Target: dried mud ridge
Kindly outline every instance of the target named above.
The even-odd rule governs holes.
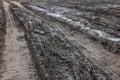
[[[120,50],[120,37],[119,15],[116,14],[119,13],[113,10],[119,9],[119,5],[113,5],[109,4],[103,5],[94,5],[96,4],[87,5],[71,3],[65,3],[57,4],[45,2],[35,3],[23,3],[21,4],[13,1],[9,2],[4,2],[4,7],[7,5],[7,8],[4,8],[7,16],[6,20],[7,19],[14,20],[6,23],[10,23],[12,33],[5,36],[13,36],[9,39],[4,43],[11,42],[10,44],[6,46],[6,52],[9,51],[9,47],[16,45],[16,47],[12,49],[13,51],[6,55],[3,53],[4,58],[6,58],[13,54],[16,55],[10,57],[15,59],[13,60],[17,60],[16,62],[20,63],[18,66],[18,64],[13,67],[14,71],[13,72],[9,65],[5,65],[7,71],[3,72],[2,78],[0,79],[7,80],[62,80],[120,80],[120,54],[119,56]],[[16,72],[18,70],[14,68],[20,66],[17,74]],[[6,61],[2,64],[6,64],[9,59],[5,59]],[[9,26],[5,26],[8,27],[5,31],[9,31]],[[14,74],[8,76],[6,75],[11,73]],[[111,14],[112,9],[115,13]],[[19,62],[21,61],[25,62],[24,64]],[[109,13],[103,14],[104,11]],[[14,58],[19,55],[18,59]],[[25,56],[28,58],[21,58]],[[15,54],[15,52],[18,53],[19,54]],[[97,6],[94,8],[92,7]],[[21,67],[24,66],[24,68]]]

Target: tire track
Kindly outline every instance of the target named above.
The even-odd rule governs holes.
[[[119,74],[120,69],[119,66],[119,60],[120,56],[117,55],[107,51],[99,44],[87,38],[88,37],[80,33],[73,33],[75,32],[74,29],[72,33],[70,30],[72,29],[68,28],[70,27],[66,25],[66,27],[63,23],[53,20],[51,20],[51,19],[44,16],[44,17],[41,15],[43,19],[47,21],[47,22],[53,26],[56,26],[55,28],[57,29],[55,30],[60,30],[70,42],[80,50],[81,50],[84,55],[88,58],[89,58],[91,62],[92,62],[97,66],[108,74],[110,78],[114,80],[118,80],[120,79]],[[24,9],[24,7],[23,6],[19,4],[19,6],[20,8],[25,10],[33,14],[34,14],[34,13],[28,10]],[[18,6],[16,3],[14,1],[14,5],[15,4]]]
[[[63,33],[61,34],[60,30],[54,29],[53,26],[55,26],[55,25],[51,25],[52,23],[49,23],[49,21],[45,20],[46,19],[40,18],[39,16],[36,15],[32,15],[27,11],[23,8],[22,4],[21,6],[19,6],[16,4],[14,3],[15,5],[14,6],[12,6],[12,10],[14,14],[17,16],[17,17],[24,24],[25,30],[26,33],[30,33],[27,35],[28,36],[28,40],[30,40],[29,43],[32,43],[30,45],[33,45],[31,46],[32,47],[31,50],[33,50],[34,53],[36,53],[36,54],[34,54],[36,56],[36,59],[39,59],[37,61],[39,69],[38,70],[39,70],[39,72],[41,75],[38,75],[41,76],[42,80],[46,79],[45,80],[48,79],[49,80],[50,79],[50,80],[54,80],[55,79],[55,80],[59,80],[60,79],[61,80],[65,78],[65,80],[87,80],[89,78],[90,80],[94,80],[96,78],[96,80],[99,80],[101,75],[101,79],[103,79],[103,80],[112,80],[107,78],[103,77],[103,75],[107,77],[107,75],[105,75],[104,73],[102,73],[102,70],[99,69],[99,68],[97,68],[95,66],[93,67],[93,65],[90,64],[87,64],[87,62],[84,62],[83,59],[84,58],[84,60],[86,60],[87,61],[87,58],[80,52],[79,51],[81,51],[81,50],[77,50],[75,47],[74,48],[72,44],[68,45],[69,40],[68,42],[66,38],[65,35],[63,35]],[[88,67],[88,66],[91,66],[91,68],[95,68],[91,70],[90,68],[91,73],[89,73],[89,71],[87,71],[87,69],[86,70],[83,70],[83,69],[82,70],[81,69],[79,69],[82,65],[81,63],[84,63],[84,67]],[[88,72],[87,76],[86,74],[84,74],[85,71]],[[73,63],[73,64],[66,63],[70,60],[70,63]],[[81,72],[79,72],[80,70],[83,71],[83,74]],[[77,55],[78,58],[75,57],[74,55]],[[53,71],[51,72],[52,74],[51,75],[49,71]],[[97,77],[94,74],[98,75],[99,77]],[[77,61],[80,61],[81,63],[79,63]],[[84,76],[81,77],[81,75],[83,75],[84,74]],[[91,77],[89,76],[88,75],[90,74],[91,75]],[[95,78],[93,79],[93,74]],[[93,73],[92,70],[95,70]],[[89,63],[89,60],[88,60],[88,63]],[[85,78],[85,75],[86,75],[86,78]],[[32,17],[35,16],[34,18]],[[38,17],[36,18],[36,16]],[[67,47],[65,47],[66,45]],[[69,47],[68,49],[67,47]],[[54,69],[53,69],[54,66]],[[62,75],[59,75],[62,74]],[[65,41],[64,40],[65,39]],[[66,70],[65,69],[66,68]],[[61,71],[62,70],[62,72]]]
[[[7,19],[6,20],[6,36],[5,40],[6,50],[4,51],[4,55],[3,57],[5,61],[4,63],[5,65],[5,72],[4,72],[2,80],[36,80],[37,76],[36,78],[35,73],[36,72],[33,65],[32,66],[32,62],[30,54],[29,54],[30,52],[26,43],[25,38],[24,40],[24,35],[25,35],[23,31],[18,30],[17,25],[16,27],[14,19],[11,13],[9,8],[10,4],[6,2],[3,2],[4,10],[5,10],[5,14]]]

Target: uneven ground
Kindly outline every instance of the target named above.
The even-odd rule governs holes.
[[[4,52],[5,68],[6,68],[2,79],[5,80],[35,80],[34,74],[35,70],[33,68],[31,58],[29,53],[30,53],[29,49],[26,47],[28,46],[27,43],[24,38],[24,31],[20,30],[18,30],[19,25],[16,25],[15,22],[16,22],[13,18],[13,16],[10,11],[9,8],[9,3],[4,2],[3,4],[4,6],[5,14],[7,18],[6,21],[6,35],[5,40],[6,50]]]
[[[3,61],[4,63],[3,58],[3,52],[5,48],[5,43],[4,45],[5,39],[5,32],[6,34],[5,27],[5,17],[2,4],[0,6],[0,80],[2,76],[1,74],[3,74],[3,69],[4,71],[3,66]],[[1,1],[0,1],[1,4],[3,2]]]
[[[119,23],[120,17],[120,4],[103,3],[105,4],[89,3],[91,4],[85,3],[73,3],[63,2],[59,3],[47,2],[36,2],[38,3],[27,2],[21,3],[13,1],[3,1],[0,6],[0,16],[1,20],[0,27],[0,79],[3,80],[120,80],[120,21]]]

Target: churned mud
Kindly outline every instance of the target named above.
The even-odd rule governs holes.
[[[0,7],[0,80],[120,80],[120,21],[119,23],[120,17],[119,13],[120,11],[120,5],[118,4],[106,3],[102,4],[94,3],[89,3],[61,2],[60,3],[56,2],[25,2],[17,1],[19,2],[13,1],[2,1]]]
[[[111,5],[112,6],[105,4],[108,6],[103,5],[99,6],[96,5],[96,7],[90,6],[86,6],[81,4],[79,7],[81,8],[82,6],[83,10],[79,9],[75,7],[75,9],[67,7],[64,3],[61,7],[60,3],[59,5],[57,5],[53,3],[48,3],[42,2],[40,3],[33,3],[25,4],[26,7],[34,12],[35,12],[39,15],[46,16],[52,19],[54,19],[58,21],[62,22],[70,26],[71,26],[72,29],[76,29],[92,38],[93,39],[97,40],[99,43],[103,44],[103,45],[106,49],[115,53],[120,53],[120,34],[119,17],[108,15],[110,14],[106,15],[100,14],[103,12],[102,10],[106,9],[106,8],[111,10],[111,7],[113,10],[115,6],[116,9],[120,7],[119,6]],[[87,9],[94,10],[92,12]],[[72,7],[72,4],[68,5],[70,6],[71,5]],[[95,8],[99,8],[97,9]],[[76,5],[77,7],[77,4]],[[100,8],[100,11],[99,9]],[[85,11],[86,10],[88,11]],[[100,12],[101,10],[101,13]]]

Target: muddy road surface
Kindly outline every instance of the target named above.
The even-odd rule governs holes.
[[[1,20],[0,27],[0,80],[120,80],[120,21],[119,23],[120,17],[119,13],[120,9],[120,4],[112,4],[108,3],[102,4],[92,4],[70,3],[64,3],[42,2],[33,3],[31,2],[19,2],[11,1],[7,2],[5,1],[1,1],[0,10],[0,22]]]
[[[22,27],[19,25],[17,25],[16,21],[14,19],[12,13],[11,15],[10,7],[9,3],[5,2],[3,2],[4,12],[5,10],[6,22],[6,28],[5,43],[5,51],[3,52],[3,56],[4,64],[3,62],[4,68],[4,72],[3,72],[1,80],[36,80],[37,77],[35,77],[35,72],[36,72],[33,66],[33,64],[31,59],[30,52],[28,48],[27,42],[25,40],[24,35],[25,37],[24,31],[23,31],[17,28]]]

